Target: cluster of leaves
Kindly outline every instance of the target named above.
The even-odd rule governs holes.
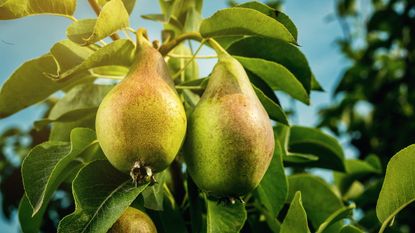
[[[370,175],[382,177],[383,169],[378,157],[372,156],[362,160],[346,160],[341,147],[336,139],[317,129],[290,125],[274,91],[281,91],[308,105],[311,91],[322,91],[305,58],[297,46],[297,28],[286,14],[258,2],[249,2],[218,11],[206,20],[201,18],[202,0],[160,1],[162,14],[143,15],[146,19],[160,21],[164,25],[162,45],[159,50],[166,58],[178,91],[189,113],[202,93],[209,78],[199,78],[196,52],[181,40],[199,38],[214,38],[244,66],[259,98],[275,125],[275,150],[271,164],[259,186],[251,193],[242,198],[246,203],[220,203],[200,192],[186,172],[181,153],[169,168],[157,175],[158,184],[134,186],[129,177],[113,168],[102,153],[94,131],[95,113],[102,99],[113,86],[100,84],[97,79],[123,79],[134,57],[135,45],[128,37],[122,38],[116,33],[121,30],[129,34],[129,16],[135,5],[135,0],[88,1],[98,15],[95,19],[76,20],[74,15],[76,0],[46,0],[41,3],[29,0],[11,0],[0,3],[0,19],[13,19],[35,14],[52,14],[64,16],[74,21],[67,29],[68,39],[58,42],[43,56],[26,62],[16,70],[2,86],[0,93],[0,117],[5,117],[48,98],[57,91],[63,94],[53,105],[45,118],[37,121],[34,127],[50,132],[47,142],[36,141],[21,165],[24,193],[19,205],[19,218],[23,232],[39,232],[49,204],[62,188],[71,184],[73,197],[74,212],[59,220],[58,232],[106,232],[129,205],[147,212],[155,223],[159,232],[278,232],[286,233],[313,232],[364,232],[363,226],[355,223],[352,213],[359,201],[356,197],[364,198],[371,193],[361,194],[361,180]],[[383,225],[382,231],[400,210],[414,199],[415,191],[410,189],[415,173],[410,169],[414,162],[411,158],[415,149],[412,145],[402,151],[389,163],[376,214]],[[324,168],[334,171],[336,177],[334,186],[307,172],[309,168]],[[115,41],[107,44],[101,40],[110,37]]]
[[[371,1],[371,11],[367,11],[368,2],[356,0],[337,0],[337,16],[340,21],[345,33],[344,37],[338,41],[343,53],[351,63],[342,76],[334,94],[340,101],[322,110],[320,126],[326,127],[339,136],[347,135],[351,139],[351,143],[357,150],[360,158],[365,159],[375,155],[379,157],[384,167],[391,158],[391,156],[402,148],[414,142],[413,137],[415,130],[415,94],[411,90],[415,84],[415,26],[415,1],[404,0]],[[381,188],[382,178],[369,176],[362,183],[366,193],[371,193],[360,207],[364,212],[364,217],[359,222],[370,230],[378,224],[374,211],[378,194]],[[413,220],[415,210],[413,206],[397,217],[393,229],[400,232],[415,232],[415,224]],[[361,30],[354,29],[348,25],[360,25]]]

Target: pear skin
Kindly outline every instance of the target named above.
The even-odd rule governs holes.
[[[107,233],[157,233],[157,230],[155,226],[150,217],[143,212],[137,209],[130,207],[128,207],[120,218],[114,224]]]
[[[148,176],[166,169],[171,163],[181,147],[186,131],[186,114],[181,101],[175,89],[166,64],[162,56],[144,37],[143,32],[137,34],[137,44],[135,60],[126,77],[106,95],[99,107],[96,118],[96,128],[97,138],[105,155],[113,166],[124,173],[130,172],[132,176],[139,171],[146,172]],[[138,177],[133,178],[138,180],[142,178]]]
[[[215,66],[211,75],[206,89],[190,117],[185,146],[186,151],[185,158],[189,172],[198,187],[210,195],[220,197],[239,197],[251,191],[259,184],[271,161],[275,145],[272,126],[268,116],[255,93],[244,69],[240,63],[228,54],[223,53],[219,55],[219,61]]]

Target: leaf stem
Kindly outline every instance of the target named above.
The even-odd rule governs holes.
[[[101,8],[96,1],[97,0],[88,0],[89,4],[96,14],[98,17],[100,13],[101,12]],[[112,33],[114,34],[110,35],[111,39],[114,41],[120,39],[119,35],[116,33]]]

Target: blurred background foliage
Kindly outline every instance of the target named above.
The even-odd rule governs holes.
[[[332,105],[321,108],[319,127],[326,128],[339,137],[345,136],[350,139],[351,146],[356,147],[360,160],[375,154],[380,158],[384,169],[391,156],[406,146],[415,142],[415,92],[411,90],[415,85],[415,0],[336,0],[336,7],[335,12],[329,19],[337,20],[344,33],[343,38],[338,38],[337,43],[343,54],[350,62],[350,66],[344,71],[334,92]],[[2,197],[2,210],[6,218],[10,218],[12,211],[16,210],[23,192],[20,173],[20,163],[24,157],[33,146],[45,141],[49,138],[50,129],[44,128],[40,130],[34,129],[25,132],[18,127],[13,126],[4,130],[0,136],[0,181]],[[363,188],[358,196],[350,197],[360,208],[360,220],[357,224],[364,228],[369,232],[377,232],[380,226],[375,211],[376,202],[382,183],[382,179],[375,175],[362,177],[359,181]],[[58,193],[51,202],[48,211],[47,218],[42,228],[45,232],[56,232],[57,220],[68,214],[73,207],[71,200],[70,188],[63,185]],[[399,214],[394,224],[387,232],[415,232],[415,207],[409,207]],[[281,1],[269,1],[268,4],[275,8],[281,7]],[[45,103],[46,109],[44,116],[48,116],[51,104]],[[369,18],[362,17],[369,13]],[[229,1],[230,6],[235,3]]]
[[[326,127],[339,137],[346,135],[350,138],[350,144],[357,149],[359,158],[364,159],[371,155],[377,155],[381,160],[384,170],[390,158],[402,148],[415,142],[415,93],[413,89],[415,85],[415,0],[392,0],[388,1],[376,0],[369,1],[359,0],[337,0],[336,18],[342,27],[344,37],[337,40],[338,45],[344,55],[352,63],[342,75],[334,93],[332,105],[321,109],[319,127]],[[376,201],[382,183],[374,177],[368,177],[362,181],[367,195],[357,200],[356,205],[363,209],[363,217],[359,224],[363,226],[370,232],[377,232],[379,224],[375,212]],[[415,232],[415,207],[403,210],[405,211],[397,216],[394,227],[387,232]],[[371,12],[367,19],[361,20],[365,10]]]

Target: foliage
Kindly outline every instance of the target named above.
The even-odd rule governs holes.
[[[414,142],[413,137],[415,130],[415,115],[414,111],[415,95],[411,90],[414,86],[415,68],[415,41],[413,35],[415,34],[414,1],[401,0],[373,1],[368,5],[368,1],[350,0],[338,0],[336,16],[342,26],[345,36],[337,41],[344,55],[350,62],[340,79],[334,93],[337,102],[321,110],[321,127],[326,127],[339,136],[346,136],[357,150],[359,158],[376,163],[374,167],[379,167],[378,162],[373,160],[374,156],[378,157],[383,168],[383,172],[392,156],[402,148]],[[364,212],[364,216],[360,223],[369,229],[369,232],[375,232],[378,224],[374,211],[382,177],[377,173],[360,174],[360,186],[364,188],[360,197],[356,193],[354,198],[358,198],[360,206]],[[394,222],[394,231],[405,232],[415,232],[415,225],[413,218],[415,212],[413,207],[409,206],[402,214],[398,215]],[[378,216],[383,223],[383,214],[379,216],[378,211]],[[397,196],[405,194],[396,191]],[[351,25],[358,25],[355,30]],[[402,182],[397,179],[393,182]],[[353,187],[358,187],[356,182]]]
[[[195,107],[210,78],[200,78],[198,73],[197,52],[182,41],[197,40],[200,47],[207,46],[206,40],[216,41],[243,65],[260,100],[274,124],[275,148],[271,163],[259,185],[255,190],[234,203],[216,199],[200,191],[187,173],[182,150],[168,169],[156,175],[158,183],[151,186],[146,183],[135,186],[128,176],[114,169],[106,159],[101,150],[94,131],[96,111],[103,98],[114,85],[99,85],[103,79],[120,80],[126,75],[134,57],[135,45],[129,35],[122,39],[117,32],[124,31],[127,36],[133,30],[129,26],[129,15],[135,7],[135,0],[88,0],[91,6],[97,14],[97,18],[77,20],[73,15],[76,1],[50,1],[10,0],[0,2],[0,19],[7,20],[38,14],[49,14],[66,17],[74,21],[67,29],[67,39],[58,42],[44,55],[23,63],[0,88],[0,117],[5,118],[35,103],[43,103],[48,108],[43,118],[38,120],[30,132],[23,132],[16,127],[3,131],[0,140],[0,167],[4,212],[9,215],[18,206],[20,224],[23,232],[106,232],[129,205],[148,213],[160,232],[306,232],[361,232],[379,230],[384,231],[395,216],[415,199],[413,166],[414,146],[410,146],[397,153],[388,165],[383,186],[382,181],[387,160],[375,156],[391,155],[386,150],[374,155],[363,153],[364,160],[347,160],[337,139],[316,128],[291,125],[277,97],[282,92],[301,102],[309,104],[311,91],[322,91],[296,41],[299,32],[286,14],[260,2],[249,2],[220,10],[204,20],[201,16],[202,0],[189,0],[159,1],[162,14],[145,14],[143,18],[160,22],[164,25],[162,43],[154,42],[154,46],[164,55],[173,77],[175,85],[188,114]],[[335,182],[332,184],[310,173],[309,168],[323,168],[334,172]],[[397,61],[385,54],[381,64],[402,68],[402,61]],[[359,95],[366,93],[344,80],[338,90],[360,90]],[[331,115],[331,119],[323,122],[336,122],[329,127],[335,131],[341,116]],[[353,213],[356,206],[366,211],[360,222]],[[397,29],[387,24],[378,25],[373,19],[372,28]],[[351,1],[345,1],[340,9],[345,15]],[[378,98],[389,97],[378,90],[372,90]],[[414,46],[405,39],[395,46]],[[409,99],[400,98],[403,102],[410,113]],[[414,61],[408,48],[406,62]],[[388,85],[403,77],[396,77],[383,84]],[[404,33],[411,33],[412,28],[406,28],[401,24]],[[380,142],[380,136],[376,134],[369,137]],[[413,66],[407,66],[405,72],[413,72]],[[382,118],[394,113],[383,111]],[[110,37],[113,41],[107,44],[104,39]],[[360,59],[359,53],[352,52],[353,56]],[[389,144],[395,134],[389,134]],[[378,72],[386,77],[379,69],[368,73]],[[413,95],[407,90],[405,98]],[[393,145],[403,147],[402,141]],[[378,125],[369,132],[377,132]],[[389,99],[397,95],[393,91]],[[377,201],[376,211],[372,204]]]

